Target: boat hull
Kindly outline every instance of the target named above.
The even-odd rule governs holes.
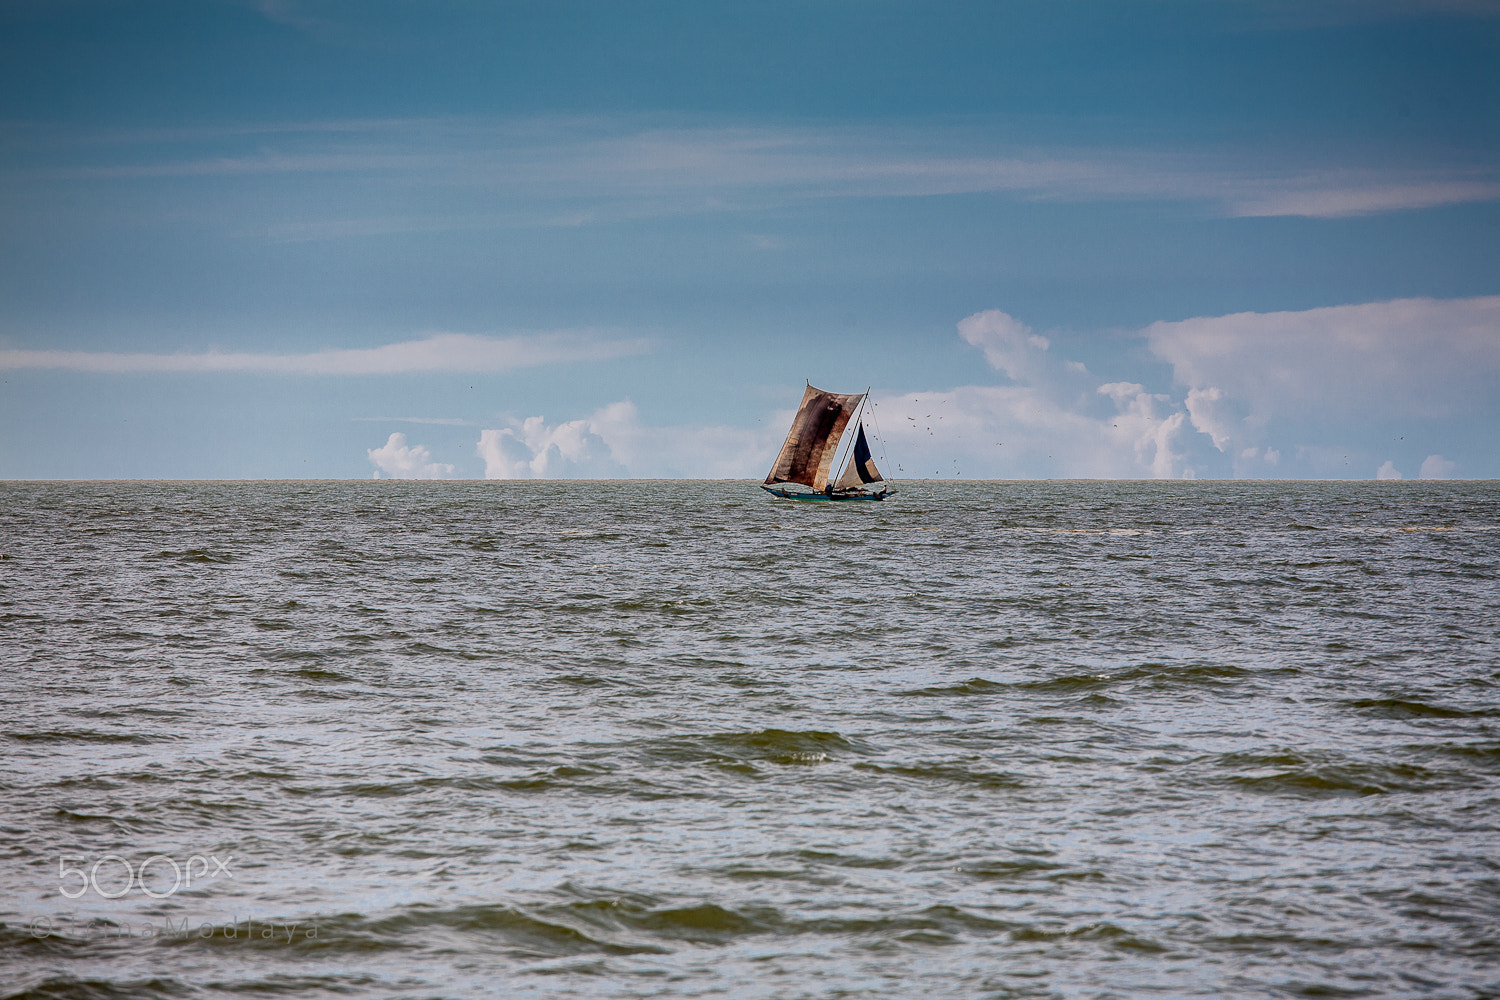
[[[827,494],[820,492],[794,492],[762,485],[761,488],[776,497],[789,500],[807,502],[871,502],[882,501],[891,494],[887,491],[876,493],[863,492],[846,494]]]

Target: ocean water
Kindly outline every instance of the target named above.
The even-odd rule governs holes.
[[[1500,483],[904,483],[886,504],[823,506],[773,501],[749,483],[140,483],[0,483],[0,995],[7,997],[1497,997],[1500,982]]]

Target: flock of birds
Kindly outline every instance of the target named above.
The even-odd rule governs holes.
[[[906,420],[914,425],[913,429],[925,429],[931,437],[935,435],[931,424],[925,425],[918,423],[918,419],[912,416],[907,416]],[[957,467],[956,457],[953,461],[955,476],[961,476],[961,471]],[[929,420],[933,419],[933,413],[924,414],[924,419]],[[897,466],[898,471],[905,471],[898,461]],[[935,470],[933,475],[941,475],[940,470]],[[944,418],[940,414],[935,418],[940,421]],[[912,400],[917,403],[921,402],[919,397]],[[939,405],[946,403],[946,400],[939,400]],[[996,442],[996,446],[1002,446],[1004,442]]]

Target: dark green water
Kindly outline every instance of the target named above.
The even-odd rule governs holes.
[[[792,506],[743,483],[342,483],[0,483],[0,995],[11,997],[1484,997],[1500,988],[1500,483],[912,483],[883,505]]]

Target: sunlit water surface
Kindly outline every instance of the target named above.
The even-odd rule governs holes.
[[[1213,997],[1500,996],[1500,485],[1493,483],[908,483],[886,504],[822,506],[773,501],[747,483],[0,483],[0,975],[7,997]],[[143,884],[125,875],[153,856]]]

